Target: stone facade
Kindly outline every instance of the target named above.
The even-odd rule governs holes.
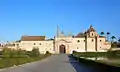
[[[45,53],[46,51],[50,51],[49,52],[57,54],[62,53],[70,54],[74,51],[83,52],[106,52],[109,48],[110,50],[111,46],[110,42],[108,42],[106,41],[106,37],[98,35],[98,34],[95,29],[91,26],[90,27],[87,31],[83,33],[79,33],[78,35],[74,36],[71,35],[65,36],[63,32],[59,32],[61,31],[57,30],[57,35],[53,38],[55,39],[49,39],[49,40],[44,37],[46,36],[28,36],[26,37],[22,36],[21,41],[19,43],[19,48],[24,49],[30,51],[34,48],[39,48],[40,53]],[[15,48],[17,43],[18,46],[18,41],[16,44],[15,42]]]

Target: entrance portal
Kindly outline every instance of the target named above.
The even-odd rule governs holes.
[[[59,48],[59,52],[62,53],[66,53],[65,45],[60,45]]]

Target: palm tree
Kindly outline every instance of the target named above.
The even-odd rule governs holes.
[[[120,44],[120,38],[119,36],[118,41]]]
[[[118,39],[118,47],[120,47],[120,36]]]
[[[116,37],[114,36],[111,37],[111,40],[112,44],[115,38],[116,40]]]
[[[106,33],[102,32],[99,34],[103,36],[103,35]]]
[[[110,32],[107,32],[107,41],[109,41],[109,38]]]

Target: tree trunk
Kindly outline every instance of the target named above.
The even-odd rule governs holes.
[[[85,50],[87,53],[87,36],[85,36]]]

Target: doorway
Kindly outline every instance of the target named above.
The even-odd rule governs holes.
[[[59,52],[62,53],[66,53],[65,44],[64,46],[63,44],[59,46]]]

